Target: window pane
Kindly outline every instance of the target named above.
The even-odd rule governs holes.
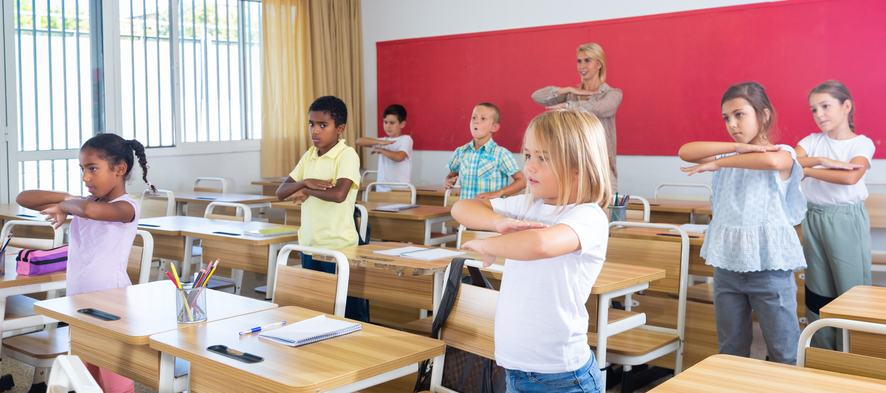
[[[148,147],[166,147],[175,145],[173,85],[171,78],[170,35],[168,0],[122,0],[119,7],[120,17],[121,89],[122,97],[129,102],[122,103],[122,134],[125,139],[135,138]]]
[[[84,186],[81,180],[79,165],[79,159],[57,159],[53,160],[44,160],[20,161],[18,166],[19,168],[20,190],[36,189],[61,191],[70,193],[74,195],[87,195],[87,191]]]
[[[84,140],[84,131],[89,137],[92,128],[90,80],[89,7],[88,0],[60,0],[36,2],[29,0],[21,0],[14,3],[15,48],[17,57],[16,69],[17,73],[19,151],[78,149]]]

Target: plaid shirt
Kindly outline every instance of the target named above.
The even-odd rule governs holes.
[[[491,139],[475,151],[473,141],[455,150],[447,166],[450,171],[459,173],[459,181],[461,185],[461,199],[473,199],[477,194],[500,190],[509,184],[508,177],[519,171],[517,163],[510,152]]]

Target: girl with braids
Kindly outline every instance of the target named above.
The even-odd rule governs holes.
[[[136,140],[125,140],[118,135],[105,133],[94,136],[81,147],[79,156],[82,178],[91,196],[81,197],[59,192],[35,190],[22,191],[15,200],[21,206],[40,211],[56,229],[63,224],[69,214],[74,216],[70,227],[67,275],[67,295],[72,295],[128,286],[132,284],[126,272],[127,261],[137,228],[139,216],[139,205],[126,192],[125,183],[129,179],[136,155],[142,169],[144,181],[156,192],[156,188],[147,180],[147,163],[144,146]],[[87,363],[88,369],[105,392],[133,392],[134,388],[131,380]]]

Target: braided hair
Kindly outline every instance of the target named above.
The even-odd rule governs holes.
[[[135,157],[136,155],[143,172],[143,179],[153,192],[157,191],[155,186],[150,183],[147,179],[148,166],[144,146],[138,141],[134,139],[130,140],[126,140],[116,134],[106,133],[101,133],[86,141],[81,148],[81,151],[87,148],[93,149],[101,158],[108,162],[112,167],[122,162],[126,163],[125,181],[130,179]]]

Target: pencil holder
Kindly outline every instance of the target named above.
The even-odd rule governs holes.
[[[205,287],[198,287],[196,288],[184,288],[180,289],[176,288],[176,310],[178,323],[195,323],[207,321],[206,304],[207,291]]]
[[[610,205],[608,213],[609,213],[609,222],[620,221],[626,221],[626,206],[614,206]]]

